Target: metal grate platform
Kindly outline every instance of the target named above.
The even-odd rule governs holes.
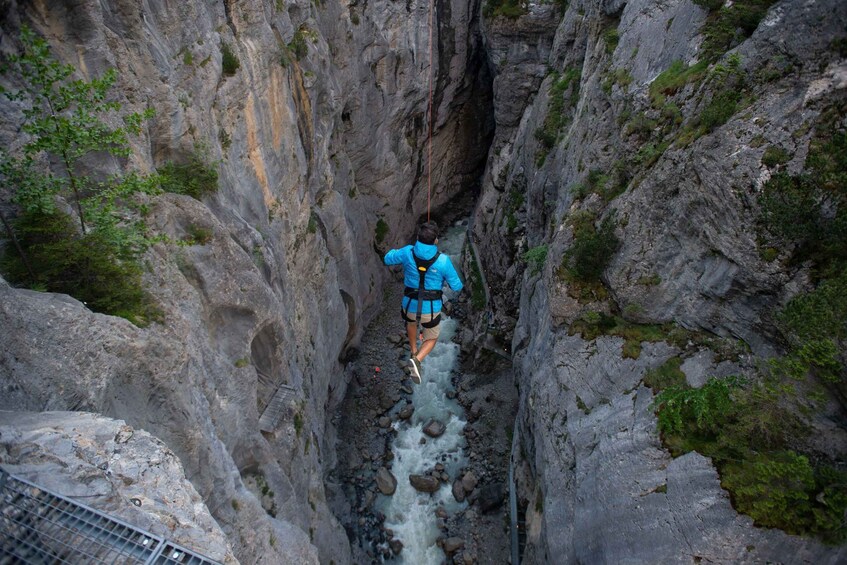
[[[96,510],[9,474],[0,467],[0,565],[24,564],[82,564],[219,565],[214,561]]]
[[[270,433],[276,430],[285,413],[288,402],[296,398],[296,389],[288,385],[281,384],[259,418],[259,430]]]

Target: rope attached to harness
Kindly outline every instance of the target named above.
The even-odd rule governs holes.
[[[434,4],[435,0],[430,0],[429,23],[429,91],[428,114],[428,176],[427,207],[427,221],[430,221],[431,189],[432,179],[432,141],[433,119],[433,18]]]

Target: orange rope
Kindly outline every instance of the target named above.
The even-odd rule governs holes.
[[[428,183],[427,206],[427,221],[430,221],[431,186],[432,182],[432,145],[433,101],[433,29],[433,14],[434,0],[430,0],[429,23],[429,100],[428,111],[429,115],[428,124]]]

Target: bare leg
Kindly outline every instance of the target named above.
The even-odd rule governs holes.
[[[423,342],[420,349],[418,350],[417,354],[414,354],[419,361],[421,361],[432,351],[436,344],[437,340],[436,339],[432,339]]]
[[[411,355],[414,356],[417,352],[417,323],[407,323],[407,334],[410,345]]]

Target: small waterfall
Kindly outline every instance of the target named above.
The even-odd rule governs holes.
[[[409,484],[409,474],[425,474],[438,463],[443,464],[452,482],[466,465],[463,409],[456,401],[447,398],[447,392],[452,389],[451,375],[459,356],[459,346],[451,341],[458,327],[457,320],[443,317],[438,345],[423,363],[424,374],[422,384],[415,386],[412,400],[416,411],[408,422],[401,421],[394,424],[397,434],[392,446],[394,457],[392,471],[398,481],[397,491],[390,497],[382,497],[377,504],[386,517],[385,524],[405,546],[396,562],[418,565],[443,563],[444,554],[436,544],[438,534],[436,510],[441,505],[451,514],[467,505],[453,499],[450,484],[443,485],[435,494],[419,493]],[[459,257],[465,240],[465,226],[453,226],[439,240],[439,249],[451,257],[455,266],[460,265]],[[432,418],[446,423],[446,432],[438,438],[430,438],[423,433],[423,428]],[[445,298],[449,298],[452,291],[445,289]]]

